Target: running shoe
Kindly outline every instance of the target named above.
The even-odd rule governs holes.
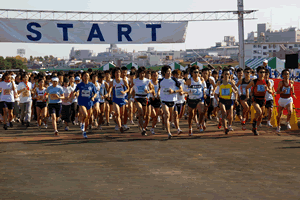
[[[203,129],[205,132],[206,128],[206,122],[204,122],[203,125]]]
[[[123,125],[124,132],[125,131],[126,131],[130,129],[131,128],[126,125]]]
[[[150,129],[151,133],[151,134],[155,135],[155,133],[154,128],[152,128]]]
[[[179,135],[183,132],[181,129],[178,129],[177,132],[178,136]]]
[[[4,130],[7,130],[7,124],[4,124],[3,126]]]
[[[81,123],[80,128],[81,126],[81,131],[83,131],[84,133],[85,129],[85,124],[83,123]]]
[[[291,127],[290,123],[287,123],[287,129],[290,130],[291,128]]]
[[[171,123],[172,128],[176,128],[174,123]]]
[[[47,124],[43,123],[45,129],[49,128],[47,126]]]
[[[147,136],[146,130],[144,129],[143,128],[141,135],[143,136]]]
[[[253,128],[252,131],[255,136],[258,136],[259,134],[257,130],[257,128]]]
[[[268,127],[272,127],[271,123],[269,122],[271,121],[267,121],[267,125]]]
[[[220,129],[222,127],[222,123],[220,119],[218,125],[218,129]]]
[[[123,126],[121,126],[120,131],[122,133],[124,133],[124,129]]]
[[[192,136],[193,135],[192,130],[191,128],[189,131],[189,136]]]
[[[59,136],[59,134],[57,130],[55,130],[54,133],[55,136]]]
[[[71,124],[76,125],[76,122],[74,121],[71,122],[73,123]]]
[[[118,125],[116,125],[115,128],[116,131],[120,130],[119,129]]]
[[[82,133],[82,134],[85,139],[87,139],[87,135],[85,131]]]
[[[229,129],[227,127],[225,130],[225,135],[228,135],[229,131]]]
[[[38,130],[41,131],[41,126],[38,125]]]
[[[30,127],[30,122],[27,122],[26,125],[26,127]]]
[[[90,123],[89,128],[90,131],[92,129],[92,125]]]
[[[110,124],[111,123],[107,122],[106,126],[110,126]]]
[[[102,130],[102,128],[100,124],[98,127],[98,130]]]
[[[9,122],[9,127],[13,128],[11,127],[13,127],[13,123],[11,122]]]
[[[131,125],[135,125],[135,124],[132,119],[130,122]]]
[[[279,133],[280,133],[281,128],[282,127],[278,126],[276,132]]]
[[[262,127],[262,124],[261,124],[257,127]]]
[[[168,139],[171,139],[173,137],[171,133],[168,133]]]
[[[234,130],[231,125],[230,127],[229,125],[228,130],[230,131],[234,131]]]
[[[204,131],[202,127],[199,129],[200,134],[201,133],[205,132]]]
[[[65,128],[65,131],[69,131],[69,127],[67,125]]]

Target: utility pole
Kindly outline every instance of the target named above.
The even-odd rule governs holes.
[[[245,61],[244,44],[244,16],[243,18],[244,13],[244,9],[243,0],[239,0],[237,1],[238,3],[238,23],[239,41],[239,67],[243,69],[245,68]]]

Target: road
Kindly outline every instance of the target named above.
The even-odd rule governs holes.
[[[0,199],[144,199],[299,199],[300,195],[300,144],[299,131],[284,131],[279,135],[275,134],[276,129],[263,127],[260,136],[253,136],[250,130],[242,131],[238,123],[233,124],[235,131],[226,136],[221,131],[217,129],[215,121],[209,121],[207,131],[202,134],[196,132],[191,138],[187,134],[187,125],[185,120],[182,127],[185,133],[168,140],[165,131],[161,130],[161,125],[157,126],[158,133],[153,136],[141,136],[136,126],[132,126],[128,132],[121,134],[113,130],[114,126],[106,127],[102,131],[92,130],[88,135],[89,139],[83,139],[78,127],[71,126],[71,131],[66,132],[61,128],[59,137],[54,137],[52,128],[39,132],[36,126],[26,128],[16,124],[12,129],[0,131],[0,181]],[[252,126],[248,125],[248,129]]]

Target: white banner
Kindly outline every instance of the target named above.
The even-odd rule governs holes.
[[[92,44],[131,44],[154,43],[181,43],[185,42],[186,29],[188,22],[118,22],[93,22],[71,21],[34,20],[10,19],[0,19],[0,42],[17,42],[40,43],[69,43]]]

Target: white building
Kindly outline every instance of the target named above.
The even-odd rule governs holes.
[[[286,48],[289,49],[296,51],[300,50],[300,43],[294,42],[284,42],[286,43],[280,42],[265,42],[263,43],[245,43],[245,60],[250,59],[257,58],[272,57],[272,53],[274,53],[280,51],[281,47],[280,48],[281,45]]]

